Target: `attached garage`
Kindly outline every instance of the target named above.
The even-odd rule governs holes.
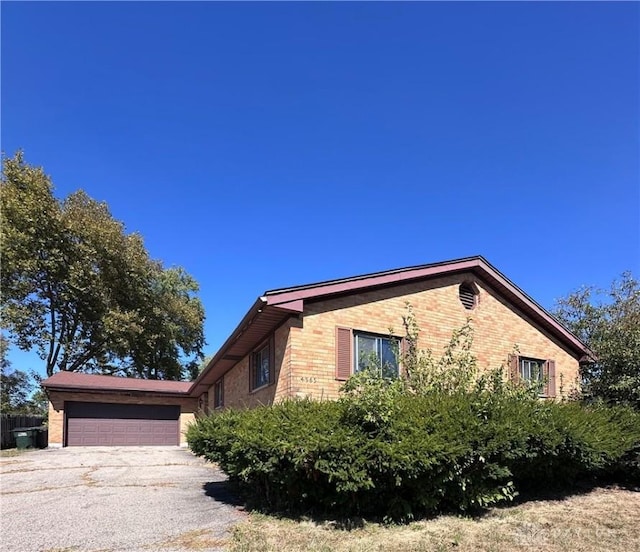
[[[44,381],[43,385],[49,398],[49,446],[169,446],[186,445],[185,432],[189,423],[194,419],[198,406],[198,400],[190,394],[191,382],[148,380],[108,376],[59,372]]]
[[[68,402],[65,407],[67,421],[66,446],[102,446],[151,445],[179,445],[179,427],[180,407],[173,405],[140,405],[88,402]]]

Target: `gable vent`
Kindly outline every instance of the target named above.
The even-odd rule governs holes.
[[[459,286],[459,297],[461,302],[465,309],[470,310],[474,308],[476,304],[477,292],[475,287],[468,283],[464,283]]]

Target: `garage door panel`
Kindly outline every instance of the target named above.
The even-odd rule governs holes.
[[[70,403],[67,413],[67,432],[66,445],[71,446],[121,446],[150,445],[179,445],[179,407],[175,406],[135,405],[125,405],[93,403]],[[127,408],[119,409],[120,405]],[[97,417],[102,413],[103,417]]]
[[[78,418],[115,419],[127,419],[132,420],[136,419],[173,420],[177,420],[180,412],[180,407],[176,405],[151,405],[85,402],[75,402],[67,401],[65,404],[65,410],[68,417]]]

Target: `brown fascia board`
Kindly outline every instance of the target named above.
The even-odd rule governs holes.
[[[234,330],[207,365],[194,381],[189,391],[190,394],[193,394],[201,383],[220,360],[225,356],[226,352],[248,327],[266,304],[266,300],[263,297],[259,297],[252,306]]]
[[[379,287],[384,287],[413,280],[449,274],[466,270],[471,270],[477,267],[480,261],[486,262],[480,257],[470,257],[466,258],[426,265],[421,265],[388,271],[374,273],[342,279],[328,281],[307,285],[264,292],[268,305],[278,305],[306,299],[317,299],[330,295],[341,294]]]
[[[502,295],[532,318],[550,333],[558,338],[572,350],[580,355],[579,359],[582,363],[586,358],[596,359],[595,353],[549,312],[503,274],[482,258],[482,262],[475,271],[481,278]]]
[[[472,272],[488,284],[501,295],[507,299],[580,356],[580,360],[595,359],[595,354],[572,333],[540,305],[481,256],[469,257],[425,265],[421,265],[306,285],[268,291],[256,301],[233,332],[192,385],[189,393],[194,395],[208,374],[224,356],[226,352],[259,315],[265,307],[273,307],[294,314],[303,313],[304,300],[319,300],[326,297],[347,294],[405,283],[421,279],[449,275],[461,272]]]
[[[227,353],[232,347],[251,327],[257,320],[264,320],[268,321],[271,315],[275,312],[282,313],[281,319],[296,315],[302,312],[304,306],[303,301],[295,301],[283,302],[275,306],[269,306],[265,297],[261,296],[255,302],[229,337],[210,361],[189,389],[189,392],[193,397],[205,391],[203,389],[199,391],[199,387],[204,386],[209,386],[224,374],[215,374],[214,381],[204,381],[210,380],[218,364],[222,361],[236,360],[237,361],[241,360],[243,356],[238,357],[227,355]],[[259,338],[254,345],[257,345],[260,340]],[[277,327],[277,324],[272,327]],[[226,371],[228,368],[221,371]]]
[[[47,392],[51,391],[60,392],[88,392],[96,394],[134,394],[174,397],[181,397],[179,398],[189,397],[189,390],[167,392],[169,391],[148,390],[121,388],[98,388],[89,386],[52,385],[48,384],[43,386]]]
[[[277,306],[312,299],[318,299],[333,295],[355,293],[363,290],[389,286],[425,278],[443,276],[466,271],[471,271],[487,282],[503,296],[533,318],[552,334],[556,336],[573,350],[585,357],[595,358],[594,353],[545,309],[481,256],[474,256],[460,259],[375,273],[344,279],[327,281],[309,285],[270,291],[265,293],[268,305]]]

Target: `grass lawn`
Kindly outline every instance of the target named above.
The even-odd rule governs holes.
[[[386,526],[370,523],[346,530],[331,522],[295,521],[252,513],[245,522],[235,527],[231,540],[225,546],[232,552],[268,551],[281,552],[306,551],[356,551],[360,552],[389,551],[454,551],[466,552],[491,551],[596,552],[629,552],[640,551],[640,493],[619,488],[599,488],[586,493],[553,500],[531,500],[511,507],[493,508],[482,517],[470,518],[443,516],[402,526]]]

